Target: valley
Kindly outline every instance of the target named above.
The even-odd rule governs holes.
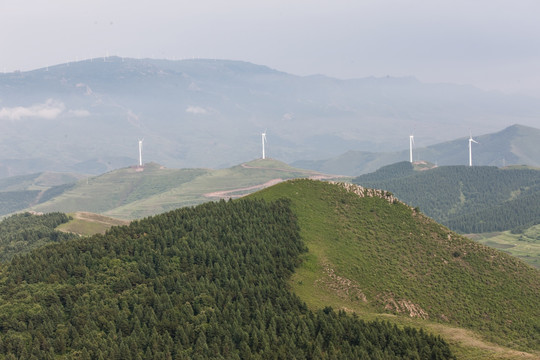
[[[510,231],[486,233],[466,235],[470,238],[481,243],[508,253],[519,258],[540,270],[540,225],[535,225],[516,233]]]

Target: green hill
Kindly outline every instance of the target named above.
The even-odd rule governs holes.
[[[498,357],[492,352],[495,347],[482,345],[485,340],[519,349],[529,349],[536,352],[531,358],[540,354],[540,310],[538,303],[540,292],[540,273],[513,257],[477,243],[451,231],[397,200],[387,192],[364,189],[350,184],[333,185],[328,183],[305,180],[292,180],[261,191],[250,196],[271,200],[285,198],[290,200],[292,209],[297,217],[301,235],[309,249],[291,283],[294,290],[310,307],[315,309],[330,305],[336,308],[356,312],[367,318],[383,313],[399,315],[396,319],[413,318],[415,323],[441,331],[465,359]],[[473,330],[462,336],[458,327]],[[476,339],[479,333],[484,339],[471,344],[470,339]]]
[[[116,218],[127,219],[141,218],[185,206],[190,206],[222,198],[236,198],[284,180],[299,177],[325,177],[325,175],[312,171],[293,168],[279,161],[269,159],[253,161],[225,169],[214,170],[208,169],[168,169],[156,164],[146,164],[143,171],[137,168],[126,168],[110,172],[102,175],[78,182],[77,185],[51,200],[33,207],[32,210],[43,212],[51,212],[55,211],[68,212],[84,211],[102,214]]]
[[[194,208],[185,208],[133,222],[129,226],[113,228],[106,234],[45,246],[26,255],[18,256],[0,270],[0,356],[9,359],[211,359],[454,359],[447,343],[439,337],[408,327],[400,328],[387,322],[366,322],[343,311],[335,312],[329,307],[313,312],[288,289],[287,282],[305,249],[300,237],[295,215],[286,200],[269,203],[257,199],[203,204]]]
[[[83,176],[78,174],[62,173],[45,172],[4,178],[0,178],[0,216],[6,215],[29,207],[39,203],[44,202],[62,193]]]
[[[518,227],[527,227],[540,223],[540,170],[517,168],[501,169],[494,167],[445,166],[422,171],[414,171],[412,165],[406,161],[384,167],[373,173],[354,178],[352,182],[366,187],[384,189],[392,192],[401,200],[414,207],[418,207],[429,216],[456,231],[464,233],[476,233],[508,230]]]

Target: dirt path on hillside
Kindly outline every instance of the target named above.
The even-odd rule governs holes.
[[[480,349],[494,353],[490,358],[497,359],[538,359],[540,355],[538,352],[534,353],[526,352],[512,349],[492,343],[482,339],[475,333],[469,330],[461,328],[452,327],[448,325],[438,324],[432,324],[427,326],[437,332],[448,341],[453,341],[457,343],[468,347]]]
[[[533,351],[529,352],[516,350],[490,342],[474,331],[462,328],[456,327],[450,324],[436,323],[427,323],[423,326],[429,331],[439,335],[449,343],[464,349],[468,348],[479,349],[489,354],[481,354],[473,358],[478,359],[509,360],[520,359],[529,360],[540,359],[540,352]],[[395,314],[378,314],[377,318],[381,319],[388,318],[396,318]],[[355,310],[343,308],[346,312],[354,313]],[[412,321],[408,326],[418,327]]]
[[[92,222],[100,223],[113,226],[123,225],[127,225],[131,222],[127,220],[116,219],[89,212],[77,212],[74,214],[74,218],[81,220]]]
[[[249,191],[250,192],[263,189],[284,181],[282,178],[277,178],[268,181],[262,184],[247,187],[211,192],[202,195],[209,198],[238,198],[248,194],[234,194],[236,193]],[[245,164],[241,164],[242,167],[248,169],[273,170],[277,171],[288,172],[305,173],[307,178],[315,180],[326,180],[344,177],[343,175],[331,175],[323,174],[319,172],[310,170],[305,170],[281,168],[275,168],[252,166]]]
[[[284,181],[284,180],[280,178],[276,178],[268,181],[262,184],[252,186],[248,187],[240,188],[229,190],[218,191],[204,194],[202,195],[206,197],[227,198],[237,198],[247,195],[245,194],[233,194],[239,192],[263,189]]]
[[[45,192],[45,190],[41,190],[34,200],[29,204],[29,207],[32,207],[38,204]]]
[[[310,176],[306,176],[310,179],[320,180],[327,179],[332,179],[336,178],[345,177],[344,175],[337,175],[323,174],[319,172],[311,170],[297,169],[276,168],[262,167],[252,166],[245,164],[241,164],[242,167],[248,169],[252,169],[273,170],[287,172],[291,172],[304,173],[307,175],[311,174]]]

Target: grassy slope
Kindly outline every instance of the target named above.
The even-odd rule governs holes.
[[[26,175],[16,176],[0,179],[0,191],[12,191],[35,190],[44,190],[51,187],[74,182],[85,177],[85,175],[70,173],[41,172],[43,173],[38,173]]]
[[[56,189],[57,190],[59,186],[75,182],[84,176],[79,174],[62,173],[45,172],[0,179],[0,216],[8,215],[26,208],[46,199],[50,192]]]
[[[35,206],[33,210],[45,212],[56,211],[68,212],[87,211],[124,219],[140,218],[184,206],[190,206],[225,197],[236,197],[256,191],[264,184],[272,180],[279,181],[292,178],[322,175],[308,170],[295,169],[275,159],[257,160],[230,168],[217,170],[201,169],[165,169],[155,164],[147,165],[142,173],[133,168],[127,168],[115,171],[84,181],[79,182],[77,186],[51,201]],[[213,192],[215,196],[204,196]]]
[[[527,229],[521,234],[513,234],[509,231],[491,233],[475,234],[467,235],[472,239],[488,246],[493,247],[517,257],[540,270],[540,225],[536,225]]]
[[[68,212],[85,211],[99,213],[157,194],[164,192],[185,182],[189,181],[209,171],[204,169],[185,169],[179,170],[162,168],[154,163],[146,166],[144,171],[139,172],[134,168],[125,168],[96,177],[80,181],[75,187],[61,195],[45,203],[35,206],[33,210],[45,212],[56,211]]]
[[[486,339],[507,346],[532,349],[540,357],[534,322],[540,319],[537,300],[540,294],[540,273],[507,255],[483,246],[451,232],[402,204],[392,204],[379,198],[362,198],[339,187],[321,182],[298,180],[277,185],[252,195],[269,199],[284,197],[291,199],[293,208],[298,217],[301,234],[310,250],[291,282],[295,292],[314,309],[329,305],[354,311],[367,318],[379,316],[390,317],[402,324],[412,323],[424,326],[445,336],[462,358],[513,358],[519,352],[488,343]],[[379,315],[384,313],[408,315],[413,317],[402,316]],[[528,333],[532,338],[526,339]]]
[[[62,224],[56,228],[58,230],[77,234],[83,236],[89,236],[97,234],[103,234],[113,226],[129,225],[129,221],[116,219],[92,213],[84,212],[77,212],[69,214],[72,218],[68,223]]]
[[[293,168],[281,162],[269,159],[252,161],[244,164],[225,169],[209,171],[203,175],[170,190],[112,210],[105,212],[106,215],[121,218],[138,218],[184,206],[189,206],[220,198],[237,197],[259,190],[256,186],[262,185],[273,180],[279,181],[294,178],[320,175],[319,173]],[[212,192],[214,196],[209,196]]]

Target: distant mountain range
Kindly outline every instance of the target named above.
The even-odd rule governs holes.
[[[474,136],[478,144],[472,143],[473,165],[483,165],[503,167],[514,164],[540,167],[540,129],[521,125],[513,125],[497,133]],[[409,159],[409,149],[400,151],[379,153],[359,151],[349,151],[336,157],[313,161],[305,160],[293,162],[293,166],[335,174],[356,175],[364,174],[375,171],[381,167]],[[413,161],[418,162],[430,162],[436,165],[468,165],[468,136],[459,139],[420,148],[413,148]]]
[[[138,150],[137,141],[144,138],[143,162],[153,161],[172,168],[203,167],[217,168],[226,167],[260,157],[260,133],[268,129],[268,156],[290,163],[298,160],[328,158],[350,150],[378,152],[397,151],[407,147],[409,135],[413,128],[419,144],[428,145],[461,137],[472,128],[474,134],[494,132],[514,123],[534,127],[540,114],[540,99],[483,91],[470,86],[422,83],[413,78],[373,78],[342,80],[321,76],[296,76],[246,62],[219,60],[192,60],[172,61],[110,57],[63,64],[27,72],[0,74],[0,177],[48,171],[68,171],[81,173],[98,174],[137,163]]]

